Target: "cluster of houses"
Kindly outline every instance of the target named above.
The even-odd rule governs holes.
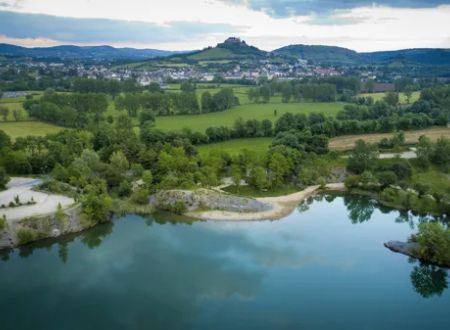
[[[126,80],[133,79],[143,86],[147,86],[154,82],[163,84],[169,81],[191,80],[207,82],[212,81],[218,76],[226,80],[257,80],[262,77],[284,79],[297,79],[305,77],[326,77],[348,75],[345,68],[326,67],[309,63],[305,60],[299,59],[293,63],[280,63],[264,59],[257,62],[236,64],[216,65],[212,68],[200,65],[184,65],[176,66],[164,65],[152,67],[136,67],[132,65],[115,66],[108,64],[102,64],[94,63],[90,64],[82,63],[63,63],[39,61],[8,62],[5,66],[17,70],[26,69],[35,71],[40,75],[50,74],[55,71],[67,77],[85,77],[93,79]],[[362,82],[369,80],[378,80],[375,71],[362,70],[357,73],[361,76]],[[376,91],[387,91],[393,88],[393,84],[380,84],[374,87]],[[0,71],[6,67],[0,64]]]

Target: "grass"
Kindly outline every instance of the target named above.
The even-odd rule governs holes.
[[[334,117],[343,107],[344,103],[269,103],[267,104],[244,104],[222,112],[193,115],[183,115],[177,116],[157,117],[155,128],[165,131],[179,131],[185,127],[189,128],[193,131],[204,132],[208,127],[215,126],[223,126],[232,127],[237,118],[241,118],[245,120],[254,119],[260,120],[268,119],[274,122],[283,114],[289,112],[296,114],[308,114],[312,112],[321,112]],[[277,116],[273,116],[275,108],[277,111]]]
[[[255,152],[260,153],[265,153],[271,144],[272,142],[272,138],[245,138],[243,139],[239,139],[233,140],[217,143],[200,146],[198,148],[200,154],[205,155],[214,150],[220,150],[228,153],[232,155],[237,154],[244,149],[248,149]]]
[[[37,121],[23,121],[21,122],[0,122],[0,130],[2,130],[7,134],[14,140],[18,137],[33,136],[43,136],[47,134],[56,133],[62,130],[64,128],[57,126]]]
[[[362,96],[369,96],[373,98],[374,100],[375,101],[382,100],[385,96],[387,93],[382,92],[380,93],[364,93],[359,95]],[[410,101],[410,103],[414,103],[415,101],[419,100],[421,92],[419,91],[415,91],[417,92],[413,92]],[[407,104],[407,98],[405,94],[403,93],[399,93],[400,103],[401,104]]]
[[[231,51],[227,49],[221,48],[210,48],[212,49],[205,50],[199,53],[192,55],[188,56],[189,59],[200,61],[203,60],[213,60],[218,59],[216,60],[228,59],[234,57],[234,53]]]
[[[217,149],[224,151],[232,155],[238,153],[244,149],[248,149],[260,153],[266,152],[272,143],[272,138],[242,138],[244,139],[239,139],[199,146],[198,149],[201,155],[207,154],[211,151]],[[384,134],[369,134],[359,135],[343,136],[330,139],[329,150],[340,151],[347,151],[352,149],[359,138],[371,143],[377,143],[383,138],[391,138],[394,133],[386,133]],[[424,135],[428,136],[431,140],[435,141],[442,136],[446,137],[450,137],[450,128],[432,128],[424,130],[408,131],[405,132],[406,144],[413,144],[417,143],[420,136]]]
[[[261,191],[253,187],[249,186],[242,186],[238,187],[234,186],[230,186],[222,190],[232,194],[247,197],[277,197],[292,194],[297,192],[301,190],[300,188],[289,185],[273,188],[268,191]]]
[[[450,193],[450,176],[435,169],[428,169],[427,171],[414,173],[410,180],[409,179],[411,185],[418,184],[422,184],[426,185],[430,187],[432,191],[437,193],[442,194]]]

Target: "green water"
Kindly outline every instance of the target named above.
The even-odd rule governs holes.
[[[57,241],[41,243],[5,254],[0,262],[0,329],[286,329],[450,329],[450,295],[447,286],[448,270],[422,265],[384,248],[383,243],[389,240],[402,240],[416,230],[417,224],[425,219],[381,209],[365,198],[327,196],[301,206],[289,216],[279,221],[253,222],[172,222],[130,215],[82,234]]]

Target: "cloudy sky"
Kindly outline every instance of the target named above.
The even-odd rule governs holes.
[[[450,48],[450,0],[377,0],[373,1],[355,0],[165,0],[0,0],[0,43],[11,43],[26,46],[46,46],[62,44],[91,45],[107,44],[120,47],[154,48],[176,50],[199,49],[222,41],[229,36],[237,36],[262,49],[271,50],[285,45],[298,43],[336,45],[362,51],[385,50],[418,47],[441,47]]]

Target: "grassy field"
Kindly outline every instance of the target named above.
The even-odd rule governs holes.
[[[255,152],[262,153],[268,149],[272,142],[272,138],[247,138],[245,139],[240,139],[232,140],[224,142],[211,144],[200,146],[198,148],[200,154],[207,154],[213,150],[219,150],[224,151],[232,155],[237,154],[244,149],[248,149]]]
[[[239,139],[201,146],[198,147],[200,153],[205,154],[214,149],[219,149],[227,152],[231,154],[238,154],[242,149],[247,149],[259,152],[265,152],[271,144],[272,140],[271,138],[250,138],[246,139]],[[385,134],[371,134],[359,135],[343,136],[330,139],[329,150],[342,151],[346,151],[352,149],[355,143],[359,138],[371,143],[376,143],[380,141],[384,138],[391,138],[394,133],[387,133]],[[431,140],[435,141],[442,136],[450,138],[450,128],[430,128],[430,129],[405,132],[406,143],[411,144],[417,143],[420,136],[424,135],[428,136]]]
[[[432,191],[442,194],[450,193],[450,176],[438,170],[434,169],[430,169],[426,171],[414,173],[410,180],[409,180],[412,185],[417,184],[421,184],[426,185],[432,187]]]
[[[295,114],[299,113],[308,114],[312,112],[321,112],[334,117],[343,107],[344,103],[269,103],[267,104],[246,104],[238,106],[226,111],[220,112],[195,115],[172,116],[164,117],[157,117],[156,122],[156,128],[165,131],[175,131],[180,130],[185,127],[189,128],[194,131],[204,132],[208,127],[215,126],[223,126],[232,127],[237,118],[241,118],[245,120],[254,119],[260,120],[268,119],[274,122],[283,114],[289,112]],[[277,111],[277,116],[273,116],[275,108]]]
[[[7,134],[14,140],[18,137],[33,136],[43,136],[52,133],[56,133],[63,129],[63,128],[53,125],[37,121],[24,121],[20,122],[0,122],[0,130],[3,130]]]
[[[383,99],[387,93],[362,93],[364,94],[360,94],[360,96],[368,96],[372,97],[375,101]],[[417,92],[413,92],[412,97],[411,95],[410,103],[412,103],[416,101],[420,98],[420,91],[415,91]],[[407,104],[407,98],[404,93],[400,93],[399,96],[401,105],[402,104]]]

